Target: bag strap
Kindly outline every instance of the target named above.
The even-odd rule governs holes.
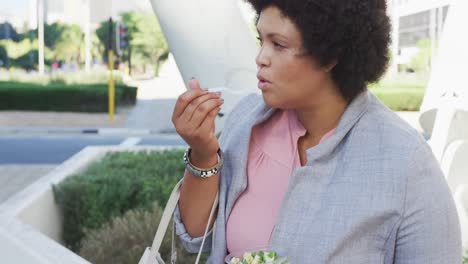
[[[180,187],[184,179],[181,179],[175,186],[170,196],[165,208],[156,233],[150,250],[149,259],[155,259],[158,253],[169,224],[171,219],[179,200],[180,194]],[[215,200],[211,209],[210,215],[205,231],[200,249],[198,255],[196,263],[198,263],[203,247],[210,224],[215,211],[218,200],[218,192],[215,199]],[[172,254],[174,254],[174,245],[172,245]],[[174,236],[175,228],[173,228],[173,238]],[[174,255],[171,257],[175,257]]]
[[[212,206],[209,218],[204,234],[202,242],[196,259],[195,264],[198,264],[200,259],[201,254],[204,246],[205,241],[209,228],[211,222],[215,211],[216,210],[216,206],[218,203],[219,193],[217,193],[214,201]],[[214,228],[213,231],[214,233]]]

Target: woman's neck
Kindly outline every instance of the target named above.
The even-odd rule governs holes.
[[[297,115],[299,120],[306,130],[307,132],[303,139],[305,141],[311,143],[308,145],[316,145],[325,134],[337,127],[338,123],[348,104],[348,103],[336,89],[330,92],[324,92],[319,96],[320,100],[314,103],[313,105],[296,110]]]

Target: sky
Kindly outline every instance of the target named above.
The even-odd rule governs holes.
[[[31,0],[0,0],[0,16],[2,16],[6,13],[7,14],[16,16],[23,17],[23,18],[27,16],[29,8],[28,7],[28,2]]]

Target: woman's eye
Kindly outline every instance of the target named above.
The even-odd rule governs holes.
[[[276,42],[273,42],[273,45],[277,48],[284,48],[284,46]]]
[[[274,41],[270,42],[272,43],[274,47],[278,49],[282,49],[286,47]],[[257,39],[259,42],[260,46],[264,45],[263,44],[263,40],[259,37],[257,37]]]

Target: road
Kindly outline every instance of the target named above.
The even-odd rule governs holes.
[[[87,146],[102,145],[119,145],[125,142],[137,142],[137,145],[181,146],[186,146],[185,142],[179,137],[174,135],[154,135],[137,138],[132,137],[128,140],[128,138],[123,136],[107,136],[74,134],[72,135],[41,135],[17,136],[13,135],[5,136],[0,136],[0,203],[4,202],[13,195],[26,187],[51,171],[57,166],[65,161],[83,149]]]
[[[100,145],[119,145],[127,138],[122,136],[108,136],[86,135],[46,135],[44,136],[4,136],[0,137],[0,165],[5,164],[60,164],[87,146]],[[164,146],[171,145],[185,145],[185,142],[177,136],[169,135],[158,135],[156,136],[147,136],[142,138],[138,145],[160,145]]]

